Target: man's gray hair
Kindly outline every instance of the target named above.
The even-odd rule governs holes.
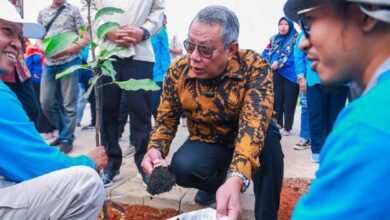
[[[195,17],[192,21],[190,27],[195,22],[199,22],[208,24],[212,25],[217,24],[221,24],[221,36],[224,43],[224,50],[228,49],[230,45],[238,40],[239,30],[239,22],[237,17],[235,13],[226,7],[217,5],[212,5],[214,6],[209,6],[199,11]]]

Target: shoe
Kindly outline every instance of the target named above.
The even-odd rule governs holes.
[[[71,152],[73,148],[73,146],[72,142],[68,141],[61,141],[60,148],[60,150],[66,154],[67,154]]]
[[[133,144],[132,146],[131,144],[127,146],[122,150],[122,157],[127,157],[131,155],[135,152],[135,148]]]
[[[297,150],[304,150],[310,148],[311,142],[309,139],[302,138],[301,137],[299,141],[294,147],[294,149]]]
[[[283,136],[290,136],[291,134],[291,132],[285,129],[282,129],[281,132]]]
[[[103,172],[101,177],[105,188],[109,187],[113,185],[113,181],[114,182],[120,179],[119,171],[118,169],[115,173],[110,171],[105,171]]]
[[[311,160],[313,163],[318,163],[319,161],[319,154],[315,153],[312,153]]]
[[[211,194],[201,190],[198,190],[198,191],[194,199],[195,202],[201,205],[206,206],[212,204],[216,202],[216,197],[215,193],[213,193]]]
[[[49,145],[52,146],[59,146],[61,143],[62,142],[58,139],[60,138],[56,138],[56,139],[50,142]]]
[[[90,130],[95,129],[95,126],[91,124],[92,125],[88,125],[81,128],[81,130]]]

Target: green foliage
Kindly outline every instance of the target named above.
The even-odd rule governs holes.
[[[112,83],[116,84],[122,89],[129,91],[135,91],[141,89],[148,91],[156,91],[160,90],[160,87],[150,79],[140,79],[142,80],[128,79],[130,80],[119,82],[117,81]]]
[[[64,71],[58,74],[57,74],[55,78],[58,79],[62,78],[74,73],[76,71],[80,69],[87,69],[91,70],[91,69],[88,64],[84,64],[80,65],[75,65],[68,68]]]
[[[58,53],[63,51],[77,41],[79,37],[76,33],[72,32],[63,32],[65,33],[60,33],[53,36],[43,41],[44,45],[48,45],[46,46],[45,55],[47,57],[51,57]]]
[[[111,15],[115,13],[122,13],[120,14],[124,13],[124,10],[123,10],[119,8],[110,7],[106,7],[101,9],[96,13],[95,17],[95,21],[96,20],[100,18],[105,15]]]
[[[97,31],[97,35],[99,39],[103,39],[107,33],[111,31],[116,30],[120,27],[120,24],[116,22],[107,22],[98,27]]]
[[[101,64],[101,67],[103,75],[106,75],[111,77],[113,81],[115,81],[116,71],[115,71],[113,66],[112,63],[113,59],[109,59],[105,61]]]
[[[88,97],[92,91],[101,76],[108,76],[112,78],[113,82],[108,84],[116,84],[122,89],[135,91],[141,89],[155,91],[161,89],[152,80],[148,79],[138,80],[130,79],[130,80],[121,82],[115,81],[116,72],[112,64],[114,60],[110,57],[120,51],[129,49],[124,47],[108,50],[104,48],[100,48],[100,52],[94,61],[92,61],[87,64],[73,66],[56,75],[56,79],[60,79],[69,75],[80,69],[87,69],[95,71],[97,67],[101,69],[101,75],[94,75],[89,82],[90,86],[84,96]],[[45,56],[50,57],[58,53],[63,51],[76,42],[82,37],[73,32],[64,32],[48,38],[44,39],[42,43],[46,49]],[[91,47],[94,49],[98,48],[101,41],[108,32],[118,29],[121,24],[114,22],[105,22],[97,28],[97,36],[100,41],[94,42],[91,38]],[[101,9],[97,12],[93,21],[94,24],[105,15],[111,15],[115,13],[125,13],[122,9],[110,7],[106,7]],[[88,31],[87,27],[83,26],[79,28],[82,31]]]

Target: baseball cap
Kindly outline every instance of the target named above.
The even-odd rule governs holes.
[[[13,4],[8,1],[10,0],[0,0],[0,19],[6,20],[10,22],[18,23],[22,24],[23,28],[23,36],[30,38],[36,38],[38,39],[44,36],[45,32],[45,30],[42,26],[37,23],[33,21],[28,21],[24,19],[22,19],[20,15],[17,11]]]
[[[298,21],[298,15],[324,4],[324,0],[288,0],[284,7],[284,12],[287,17],[296,22]],[[371,10],[361,4],[369,4],[386,6],[390,6],[390,0],[339,0],[342,1],[346,1],[351,2],[360,3],[359,6],[362,11],[369,16],[381,21],[385,22],[390,23],[390,10],[385,8],[381,8],[377,10]]]

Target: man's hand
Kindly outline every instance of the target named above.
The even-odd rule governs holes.
[[[219,188],[216,195],[217,207],[217,219],[223,219],[227,217],[231,220],[239,219],[237,218],[241,215],[242,209],[241,210],[240,196],[241,190],[243,183],[242,179],[234,176],[227,179],[225,183]]]
[[[305,77],[300,77],[298,81],[299,83],[299,89],[302,93],[306,93],[306,82],[307,84]]]
[[[141,163],[141,166],[145,173],[150,176],[156,164],[160,164],[163,159],[160,151],[154,148],[148,150],[143,159]]]
[[[58,59],[64,56],[69,54],[68,50],[63,50],[65,51],[62,51],[50,57],[50,58],[54,59]]]
[[[96,148],[95,148],[91,151],[88,153],[88,157],[90,157],[95,163],[97,170],[101,170],[106,166],[108,162],[108,158],[105,151],[104,147],[100,146]]]

